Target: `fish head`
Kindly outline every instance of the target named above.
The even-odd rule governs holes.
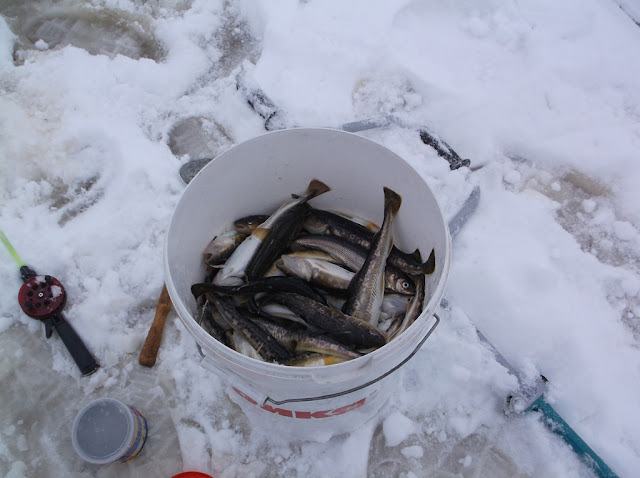
[[[329,224],[319,216],[312,213],[305,218],[303,225],[304,230],[312,234],[324,234],[328,233],[329,228]]]
[[[398,293],[405,295],[414,295],[416,292],[416,287],[414,282],[404,274],[391,274],[388,280],[390,284],[388,283],[389,288]]]
[[[270,217],[267,215],[249,215],[234,221],[234,228],[238,233],[248,235],[261,224],[266,221]]]

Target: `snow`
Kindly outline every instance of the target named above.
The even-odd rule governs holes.
[[[0,476],[166,476],[193,469],[221,477],[252,476],[526,476],[589,477],[592,472],[533,414],[506,418],[501,408],[516,382],[477,335],[476,326],[529,381],[542,373],[549,379],[548,402],[619,476],[635,476],[640,466],[640,194],[640,111],[639,2],[631,0],[508,1],[301,1],[269,2],[190,0],[69,0],[3,3],[0,13],[0,227],[29,266],[60,279],[67,294],[66,317],[102,365],[96,374],[83,378],[57,335],[46,341],[43,325],[23,314],[15,297],[22,281],[10,255],[0,251],[0,402]],[[394,125],[360,133],[401,155],[427,180],[447,217],[452,217],[477,184],[482,189],[479,208],[453,242],[453,260],[446,293],[449,306],[438,309],[442,322],[417,355],[399,370],[399,386],[378,417],[353,433],[321,443],[287,440],[286,431],[256,430],[226,393],[221,380],[200,366],[194,340],[173,311],[169,316],[156,366],[144,370],[137,362],[163,283],[162,253],[168,223],[185,187],[178,173],[180,166],[199,155],[215,155],[231,146],[264,133],[263,121],[238,93],[235,79],[241,71],[280,107],[291,125],[330,126],[389,113],[435,132],[473,166],[454,171],[411,130]],[[142,453],[128,464],[98,467],[84,463],[72,450],[70,432],[76,412],[100,396],[117,398],[140,408],[152,428]],[[179,124],[203,128],[190,137],[173,138]]]

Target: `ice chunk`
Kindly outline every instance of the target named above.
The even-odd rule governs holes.
[[[597,204],[594,200],[590,199],[584,199],[581,204],[584,211],[585,212],[590,214],[591,213],[596,209],[597,205]]]
[[[413,446],[404,447],[401,451],[401,452],[405,457],[410,458],[420,458],[424,455],[424,451],[422,447],[418,445],[415,445]]]
[[[504,176],[504,181],[508,183],[509,184],[517,184],[521,179],[521,173],[514,169],[512,170],[507,172]]]
[[[44,51],[44,50],[48,50],[49,46],[44,40],[40,39],[39,40],[35,42],[34,46],[39,50]]]
[[[413,421],[412,421],[404,415],[398,412],[394,412],[383,422],[383,432],[385,437],[386,445],[391,447],[396,446],[404,441],[410,435],[415,432],[416,426]]]
[[[631,223],[624,221],[615,221],[613,225],[613,229],[616,236],[621,240],[625,241],[629,241],[633,239],[637,234],[636,230]]]

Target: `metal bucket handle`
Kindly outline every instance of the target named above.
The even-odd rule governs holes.
[[[268,396],[259,401],[261,406],[268,402],[278,406],[289,403],[315,401],[333,398],[349,394],[365,388],[383,379],[401,367],[414,356],[433,332],[440,322],[440,319],[437,313],[433,314],[435,322],[428,331],[424,338],[419,342],[415,348],[407,357],[394,367],[381,375],[362,385],[343,391],[331,394],[304,398],[298,398],[279,400],[275,400]],[[210,362],[198,344],[197,348],[204,362]],[[206,367],[217,373],[213,368]],[[241,381],[245,382],[243,378],[238,377]],[[236,375],[228,369],[227,372]]]

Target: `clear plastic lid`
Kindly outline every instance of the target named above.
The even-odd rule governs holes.
[[[74,422],[72,432],[72,440],[74,448],[79,455],[88,462],[96,464],[105,464],[114,462],[124,454],[131,445],[135,428],[133,415],[129,407],[117,400],[108,398],[102,398],[89,403],[80,411]]]

